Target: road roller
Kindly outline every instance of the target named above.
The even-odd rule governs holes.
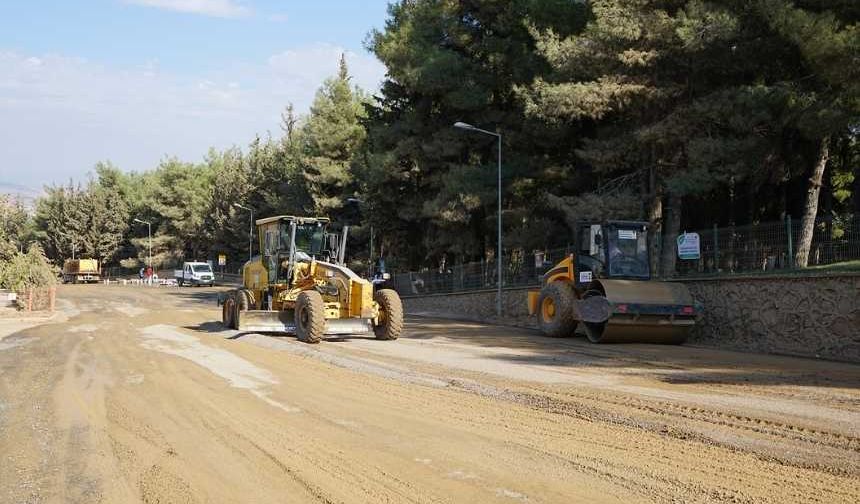
[[[614,220],[597,223],[578,223],[574,242],[576,251],[558,263],[543,275],[541,288],[528,291],[528,313],[537,318],[539,328],[545,335],[553,337],[571,336],[578,330],[584,332],[591,343],[645,343],[680,344],[684,342],[700,310],[684,284],[652,280],[647,222]]]

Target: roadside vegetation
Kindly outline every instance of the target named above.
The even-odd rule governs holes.
[[[860,3],[835,0],[632,1],[502,0],[467,2],[416,0],[393,3],[384,28],[370,32],[366,45],[388,68],[386,79],[374,96],[352,85],[345,61],[338,74],[322,83],[309,113],[300,116],[287,104],[280,134],[237,141],[237,147],[210,151],[200,163],[168,158],[148,172],[128,173],[107,161],[97,164],[90,179],[47,188],[32,217],[6,235],[14,243],[37,242],[55,264],[72,255],[95,257],[109,265],[136,267],[147,257],[147,229],[132,219],[152,222],[152,253],[157,267],[186,259],[212,259],[225,252],[234,266],[247,256],[248,213],[235,204],[253,208],[257,217],[278,214],[322,214],[354,226],[350,243],[352,257],[367,258],[373,229],[374,256],[387,255],[391,266],[407,268],[474,261],[493,256],[496,224],[496,145],[492,138],[452,128],[460,120],[503,134],[504,248],[529,252],[568,243],[572,220],[623,217],[648,220],[663,237],[662,271],[674,271],[673,243],[680,230],[751,224],[791,216],[803,222],[794,264],[806,266],[816,217],[831,218],[837,229],[844,216],[860,213]]]
[[[7,289],[19,292],[32,287],[46,287],[56,283],[58,271],[49,261],[39,244],[35,242],[30,244],[25,252],[23,249],[24,245],[19,239],[30,231],[27,231],[28,219],[25,210],[19,205],[11,203],[8,197],[0,195],[0,216],[3,224],[0,228],[0,289]]]

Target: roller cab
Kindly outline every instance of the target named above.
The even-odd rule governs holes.
[[[601,224],[584,223],[577,226],[577,251],[560,262],[544,275],[542,289],[530,291],[528,297],[529,314],[537,317],[539,326],[544,334],[557,337],[570,336],[579,328],[594,343],[614,343],[635,342],[677,344],[683,343],[696,320],[698,308],[684,284],[651,280],[647,223],[634,221],[609,221]]]

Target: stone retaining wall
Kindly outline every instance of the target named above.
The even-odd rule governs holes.
[[[743,351],[784,354],[840,360],[860,363],[860,275],[839,275],[834,276],[770,277],[759,278],[741,277],[684,281],[695,299],[704,305],[704,313],[690,336],[689,343]],[[529,327],[535,327],[534,319],[527,316],[526,289],[503,290],[503,307],[505,315],[501,320],[496,318],[496,290],[450,294],[408,297],[403,299],[407,313],[422,314]]]

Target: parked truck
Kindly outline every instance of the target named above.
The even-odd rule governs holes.
[[[193,286],[205,285],[209,286],[214,285],[214,274],[211,265],[205,262],[185,262],[182,269],[174,270],[174,277],[180,287],[186,284]]]
[[[98,259],[65,259],[62,273],[63,283],[96,283],[100,281],[100,267]]]

